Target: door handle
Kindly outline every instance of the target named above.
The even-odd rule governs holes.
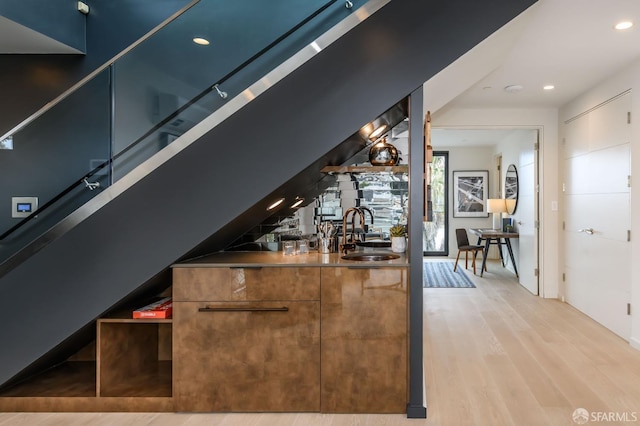
[[[583,232],[589,235],[593,235],[595,231],[594,230],[593,228],[582,228],[584,229],[579,229],[578,232],[583,233]]]

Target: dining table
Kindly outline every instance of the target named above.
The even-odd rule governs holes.
[[[480,276],[482,276],[486,266],[486,262],[490,245],[497,245],[503,268],[505,265],[505,261],[501,246],[504,245],[506,246],[512,263],[515,275],[519,277],[511,243],[511,239],[519,238],[519,233],[512,231],[507,232],[499,229],[490,229],[470,228],[471,233],[478,237],[477,245],[484,245],[482,266],[480,270]]]

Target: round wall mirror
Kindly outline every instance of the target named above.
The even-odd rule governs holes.
[[[506,209],[508,214],[514,214],[516,210],[518,202],[518,195],[519,191],[518,186],[518,176],[517,171],[515,165],[512,164],[508,166],[505,178],[505,191]]]

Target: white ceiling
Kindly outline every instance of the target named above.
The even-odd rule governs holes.
[[[434,112],[434,105],[427,103],[437,98],[436,109],[469,108],[558,108],[636,59],[640,57],[640,0],[539,0],[536,4],[511,23],[504,27],[442,72],[431,82],[425,83],[425,108]],[[459,143],[465,138],[466,144],[480,145],[491,139],[500,138],[500,134],[486,134],[495,130],[476,131],[461,131],[441,133],[440,137],[452,137],[445,144]],[[622,20],[632,20],[636,26],[624,31],[615,31],[612,26]],[[510,85],[521,85],[523,90],[515,93],[506,92],[504,88]],[[551,91],[543,91],[543,86],[550,84],[556,87]]]
[[[455,147],[492,147],[509,138],[516,137],[516,133],[529,131],[525,129],[473,129],[433,128],[431,134],[432,146],[437,150],[442,148]]]

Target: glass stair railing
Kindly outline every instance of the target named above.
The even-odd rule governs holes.
[[[200,0],[193,3],[166,24],[145,37],[40,112],[0,138],[0,148],[7,149],[0,158],[0,193],[7,212],[11,201],[12,216],[0,216],[0,277],[73,225],[64,225],[65,218],[209,116],[343,19],[367,1],[309,0],[241,0],[230,2],[222,0]]]

